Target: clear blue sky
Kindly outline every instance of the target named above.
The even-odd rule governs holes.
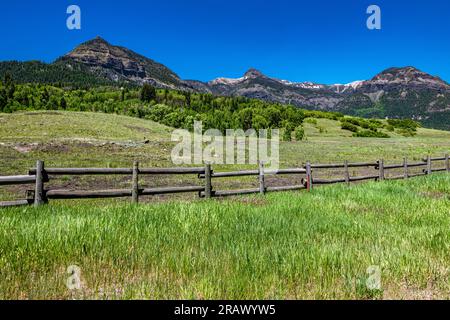
[[[175,0],[131,0],[123,1],[89,0],[19,1],[2,1],[0,13],[0,60],[41,60],[50,62],[72,49],[80,43],[99,35],[114,44],[125,46],[166,65],[184,79],[210,80],[219,76],[239,77],[250,67],[257,68],[267,75],[294,81],[311,81],[323,83],[345,83],[355,80],[368,79],[387,67],[412,65],[450,82],[450,0],[330,0],[326,1],[298,0]],[[66,10],[69,4],[80,5],[82,13],[82,31],[71,31],[66,28]],[[371,4],[380,5],[382,12],[382,31],[371,31],[366,28],[366,9]]]

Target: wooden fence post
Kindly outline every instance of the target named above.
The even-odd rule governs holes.
[[[450,158],[448,153],[446,154],[445,155],[445,163],[447,172],[450,173]]]
[[[36,164],[36,180],[35,191],[34,206],[37,207],[42,205],[45,203],[44,184],[44,172],[45,168],[44,166],[44,162],[40,160],[38,160]]]
[[[137,204],[139,201],[139,162],[137,161],[136,160],[133,164],[132,183],[132,203],[133,203]]]
[[[310,191],[312,190],[313,186],[313,180],[312,175],[311,164],[312,163],[308,162],[306,164],[306,174],[307,190]]]
[[[259,190],[260,194],[265,194],[266,190],[265,185],[265,179],[264,166],[264,162],[260,161],[259,162]]]
[[[405,156],[403,160],[404,175],[404,179],[408,179],[409,177],[408,168],[408,164],[407,159]]]
[[[210,198],[211,198],[212,189],[211,174],[211,164],[207,163],[205,166],[205,198],[209,199]]]
[[[348,160],[345,160],[344,164],[345,176],[345,181],[348,186],[350,183],[350,177],[348,164]]]
[[[431,157],[429,154],[427,157],[427,175],[430,175],[432,172],[432,166]]]
[[[379,171],[379,181],[383,181],[385,178],[384,161],[384,159],[382,159],[378,161]]]

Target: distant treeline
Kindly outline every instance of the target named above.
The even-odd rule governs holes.
[[[294,131],[297,139],[303,138],[303,130],[302,126],[304,118],[326,118],[335,120],[350,119],[340,113],[334,112],[312,111],[304,110],[291,105],[285,105],[240,97],[220,97],[209,94],[204,94],[161,89],[156,89],[147,84],[140,88],[122,88],[103,86],[99,86],[88,89],[79,89],[59,87],[54,85],[38,84],[15,84],[13,79],[7,74],[0,83],[0,112],[13,112],[23,110],[62,110],[113,113],[148,119],[176,128],[193,129],[194,120],[202,121],[204,130],[215,128],[223,132],[227,129],[263,129],[278,128],[283,129],[283,136],[285,140],[290,140]],[[353,124],[357,121],[362,123],[364,119],[352,117]],[[377,131],[378,125],[377,128],[372,127],[372,131]]]

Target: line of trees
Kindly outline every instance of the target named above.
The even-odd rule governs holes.
[[[342,121],[342,128],[358,133],[362,136],[368,136],[381,135],[378,129],[387,127],[380,120],[371,120],[354,117],[349,117],[337,112],[329,112],[304,110],[291,105],[285,105],[240,97],[225,97],[212,95],[164,89],[157,89],[148,84],[144,84],[141,88],[123,87],[123,88],[100,86],[87,89],[81,89],[63,88],[51,85],[41,84],[15,84],[11,76],[6,74],[0,84],[0,112],[13,112],[23,110],[62,110],[113,113],[148,119],[172,127],[193,130],[194,121],[203,121],[203,130],[218,129],[223,132],[227,129],[269,129],[273,128],[282,129],[282,138],[288,142],[292,139],[301,140],[305,138],[303,124],[304,118],[325,118]],[[418,126],[417,122],[410,120],[390,120],[387,126],[403,129],[412,135]]]
[[[292,136],[294,130],[302,125],[305,115],[305,111],[290,105],[284,105],[239,97],[219,97],[208,94],[203,94],[163,89],[156,89],[148,84],[140,88],[95,87],[87,90],[81,89],[65,89],[50,85],[36,84],[15,84],[11,76],[7,75],[0,83],[0,112],[13,112],[23,110],[58,110],[87,111],[122,114],[136,117],[149,119],[172,127],[179,128],[193,129],[194,120],[202,121],[204,130],[213,128],[221,130],[241,128],[245,130],[252,129],[284,128],[285,137]]]

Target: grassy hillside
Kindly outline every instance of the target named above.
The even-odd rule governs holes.
[[[402,181],[360,184],[349,187],[342,185],[318,188],[311,193],[297,192],[238,198],[219,201],[178,202],[139,206],[117,205],[98,207],[87,205],[54,205],[38,208],[22,208],[3,210],[0,216],[0,270],[0,299],[63,299],[76,298],[111,299],[148,298],[153,299],[310,299],[314,298],[339,299],[449,299],[450,219],[448,212],[450,205],[450,175],[445,174]],[[66,289],[67,269],[71,264],[80,267],[82,288],[79,292]],[[381,290],[371,291],[365,285],[369,266],[379,266],[381,273]]]
[[[134,160],[139,160],[142,167],[168,167],[173,166],[170,155],[174,144],[170,140],[172,129],[163,125],[147,120],[110,114],[73,112],[48,111],[46,112],[29,112],[9,114],[0,114],[0,175],[26,174],[38,159],[43,159],[48,167],[130,167]],[[389,163],[399,163],[405,155],[412,161],[418,160],[428,153],[440,155],[450,151],[450,132],[419,128],[416,136],[407,138],[391,132],[392,138],[386,139],[352,137],[352,132],[340,129],[340,122],[327,119],[316,119],[316,125],[305,121],[306,141],[280,142],[280,157],[281,167],[297,167],[308,161],[325,163],[348,160],[353,161],[374,161],[382,157]],[[128,188],[130,184],[129,177],[63,177],[58,180],[51,180],[50,188],[86,189],[91,186],[109,188]],[[149,187],[198,184],[198,179],[193,176],[158,176],[145,178],[142,183]],[[214,188],[219,189],[244,188],[258,185],[255,177],[242,178],[240,183],[230,179],[215,180]],[[27,186],[0,188],[1,200],[14,199],[26,192]],[[297,177],[286,176],[275,180],[268,178],[269,185],[285,185],[299,182]],[[218,165],[213,167],[219,171],[254,168],[254,166],[228,166]],[[351,173],[357,175],[361,173],[356,170]]]
[[[42,111],[40,112],[27,112],[8,114],[0,114],[0,151],[8,158],[23,163],[26,158],[35,160],[37,156],[47,161],[52,165],[62,165],[66,162],[77,161],[83,166],[108,162],[112,166],[128,165],[131,158],[138,158],[148,165],[170,165],[170,154],[173,144],[170,139],[173,129],[149,120],[111,114],[55,111]],[[426,153],[441,154],[450,150],[450,132],[419,128],[416,137],[405,137],[395,132],[389,132],[392,138],[388,139],[352,137],[352,132],[342,129],[339,121],[324,119],[314,119],[316,124],[304,122],[306,141],[281,142],[280,158],[282,165],[299,165],[309,160],[314,162],[370,159],[375,160],[383,156],[386,160],[397,160],[407,155],[411,160],[422,158]],[[14,166],[10,162],[1,167],[7,172]],[[122,151],[126,151],[127,156],[122,156]],[[145,139],[149,140],[149,144],[144,144]],[[32,162],[24,165],[27,169]],[[80,155],[80,159],[75,159],[75,155]],[[113,146],[113,150],[107,150]]]
[[[4,142],[13,142],[18,143],[35,142],[44,143],[73,141],[102,142],[108,141],[113,142],[126,141],[143,142],[146,135],[153,141],[169,140],[172,129],[160,124],[147,120],[111,114],[96,113],[45,111],[47,112],[26,112],[11,114],[0,114],[1,127],[0,128],[0,139]]]

